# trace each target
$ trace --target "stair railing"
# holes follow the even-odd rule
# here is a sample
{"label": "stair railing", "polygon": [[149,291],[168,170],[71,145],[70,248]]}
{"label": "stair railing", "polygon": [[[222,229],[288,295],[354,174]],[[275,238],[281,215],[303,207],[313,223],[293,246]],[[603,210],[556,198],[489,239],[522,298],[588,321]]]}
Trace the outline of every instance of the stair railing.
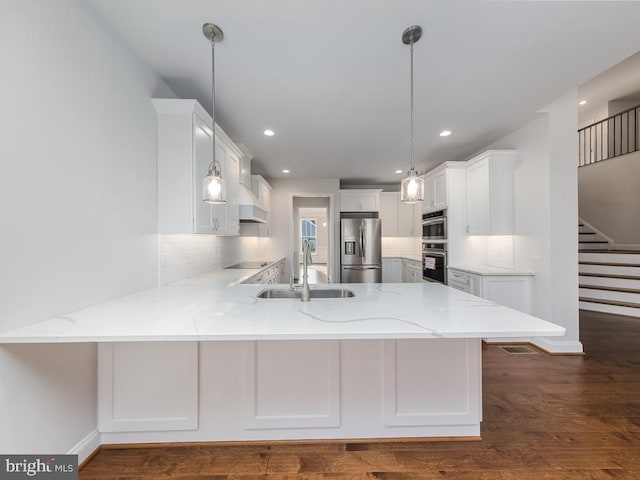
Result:
{"label": "stair railing", "polygon": [[579,152],[579,167],[588,165],[640,150],[640,127],[638,120],[640,109],[640,105],[638,105],[578,130]]}

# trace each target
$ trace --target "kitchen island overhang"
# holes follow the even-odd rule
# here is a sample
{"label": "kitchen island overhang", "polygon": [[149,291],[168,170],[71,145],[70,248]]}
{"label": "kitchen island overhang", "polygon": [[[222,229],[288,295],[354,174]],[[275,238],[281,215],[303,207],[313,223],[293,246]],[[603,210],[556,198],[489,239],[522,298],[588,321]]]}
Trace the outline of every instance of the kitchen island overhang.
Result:
{"label": "kitchen island overhang", "polygon": [[99,443],[129,443],[423,437],[479,437],[482,412],[482,337],[562,336],[562,327],[438,284],[362,284],[340,285],[355,292],[354,298],[315,299],[307,304],[293,299],[257,299],[264,285],[221,285],[214,275],[205,275],[175,284],[160,287],[0,335],[2,343],[45,343],[98,342],[98,429]]}

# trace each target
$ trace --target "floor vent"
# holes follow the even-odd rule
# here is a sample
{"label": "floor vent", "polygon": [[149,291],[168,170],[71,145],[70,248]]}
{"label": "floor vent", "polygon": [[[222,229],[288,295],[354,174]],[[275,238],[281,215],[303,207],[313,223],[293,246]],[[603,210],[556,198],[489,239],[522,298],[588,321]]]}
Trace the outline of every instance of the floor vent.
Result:
{"label": "floor vent", "polygon": [[507,346],[500,346],[499,348],[509,354],[537,354],[538,352],[531,348],[527,346],[517,345],[509,345]]}

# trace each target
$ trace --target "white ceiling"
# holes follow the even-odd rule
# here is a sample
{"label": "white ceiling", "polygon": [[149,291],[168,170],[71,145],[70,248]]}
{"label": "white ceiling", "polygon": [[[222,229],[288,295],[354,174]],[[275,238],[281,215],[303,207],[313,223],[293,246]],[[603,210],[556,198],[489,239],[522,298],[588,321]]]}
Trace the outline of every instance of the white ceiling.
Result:
{"label": "white ceiling", "polygon": [[[409,160],[409,48],[401,43],[401,32],[412,23],[423,26],[423,37],[415,48],[416,161],[425,170],[447,160],[461,160],[529,121],[539,108],[637,51],[640,45],[640,2],[550,1],[402,0],[87,0],[146,63],[156,71],[183,98],[197,98],[210,110],[210,45],[201,32],[202,23],[215,22],[225,31],[224,41],[216,46],[216,119],[233,140],[244,142],[254,154],[254,171],[269,177],[283,177],[281,170],[287,167],[295,177],[339,177],[350,184],[397,182],[396,169],[406,167]],[[446,127],[454,134],[444,139],[437,134]],[[269,139],[262,134],[267,127],[277,133]]]}

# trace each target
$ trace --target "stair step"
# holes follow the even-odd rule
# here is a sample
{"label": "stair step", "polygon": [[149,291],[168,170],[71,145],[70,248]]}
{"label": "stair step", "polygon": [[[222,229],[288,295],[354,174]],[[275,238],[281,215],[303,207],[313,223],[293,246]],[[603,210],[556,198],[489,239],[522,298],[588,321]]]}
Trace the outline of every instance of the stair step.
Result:
{"label": "stair step", "polygon": [[580,235],[596,235],[596,232],[592,231],[588,231],[584,232],[579,232]]}
{"label": "stair step", "polygon": [[628,263],[603,262],[591,261],[579,261],[579,265],[596,265],[601,266],[624,267],[640,267],[640,264]]}
{"label": "stair step", "polygon": [[607,244],[609,243],[605,240],[581,240],[580,239],[579,244]]}
{"label": "stair step", "polygon": [[579,301],[582,302],[601,304],[608,305],[612,305],[630,308],[636,308],[640,310],[640,303],[624,302],[616,300],[603,299],[586,297],[579,297]]}
{"label": "stair step", "polygon": [[579,276],[587,277],[609,278],[613,279],[636,280],[640,280],[640,276],[621,275],[601,273],[579,272]]}
{"label": "stair step", "polygon": [[611,275],[634,276],[640,277],[640,267],[632,265],[615,266],[603,265],[597,265],[579,264],[579,274],[598,274]]}
{"label": "stair step", "polygon": [[587,262],[600,263],[635,264],[640,264],[640,252],[633,252],[636,254],[625,253],[627,252],[609,251],[604,251],[606,252],[591,250],[579,252],[579,263]]}
{"label": "stair step", "polygon": [[627,293],[640,294],[640,289],[627,288],[596,285],[579,284],[579,288],[597,290],[601,290],[615,292]]}
{"label": "stair step", "polygon": [[592,303],[584,301],[579,301],[579,309],[589,311],[601,312],[609,314],[620,315],[631,317],[640,318],[640,309],[631,307],[617,305],[598,303]]}
{"label": "stair step", "polygon": [[623,289],[640,290],[640,278],[636,279],[621,279],[606,277],[587,276],[579,275],[579,284],[584,286],[601,287],[607,287]]}
{"label": "stair step", "polygon": [[629,289],[625,291],[609,287],[602,287],[585,285],[581,285],[579,289],[579,298],[587,298],[596,299],[599,301],[608,301],[627,304],[638,304],[640,307],[640,290]]}

